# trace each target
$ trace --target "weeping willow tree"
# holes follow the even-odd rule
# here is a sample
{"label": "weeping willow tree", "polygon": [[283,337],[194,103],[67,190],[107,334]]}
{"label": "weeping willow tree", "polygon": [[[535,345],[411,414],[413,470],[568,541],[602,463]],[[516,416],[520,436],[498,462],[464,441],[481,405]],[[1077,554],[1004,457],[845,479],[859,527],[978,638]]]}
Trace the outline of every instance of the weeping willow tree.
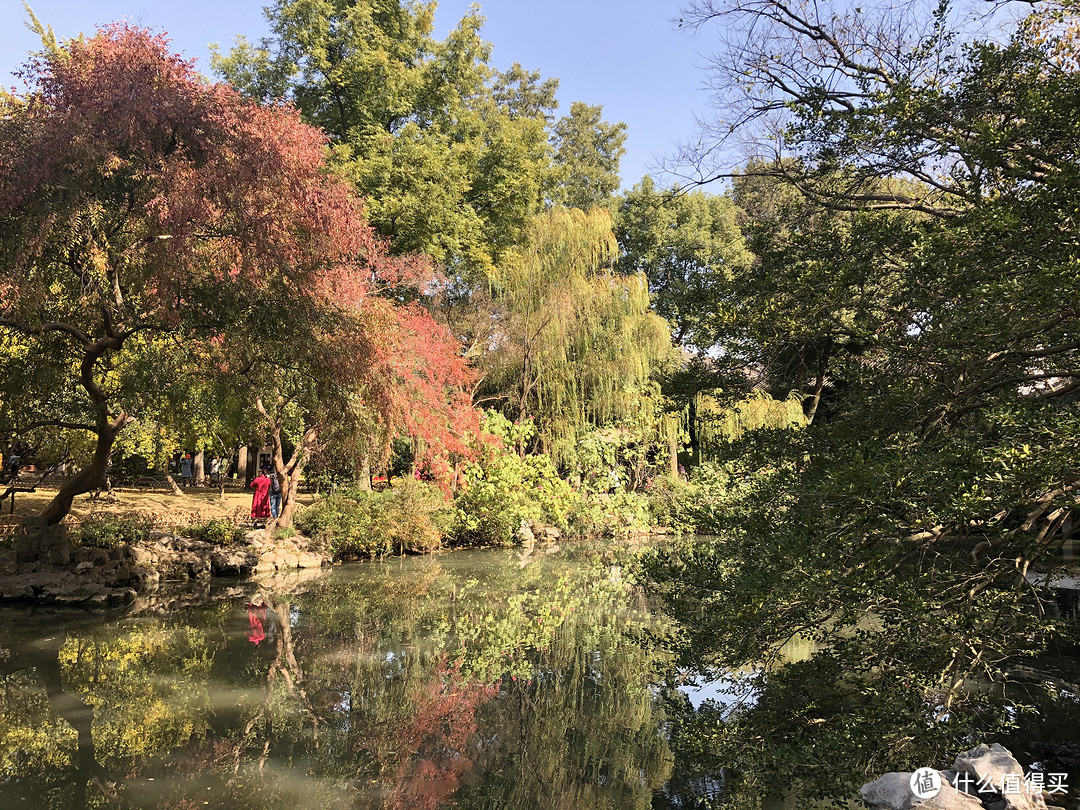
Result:
{"label": "weeping willow tree", "polygon": [[531,220],[524,245],[511,253],[490,281],[497,309],[480,397],[501,401],[509,418],[536,420],[539,450],[551,453],[559,463],[573,463],[576,440],[591,426],[599,427],[631,420],[637,423],[643,410],[659,412],[659,392],[652,380],[654,372],[673,357],[667,322],[650,311],[648,282],[643,274],[619,275],[613,269],[617,248],[609,212],[598,208],[586,213],[577,209],[553,208]]}
{"label": "weeping willow tree", "polygon": [[741,399],[733,402],[721,400],[705,392],[699,392],[694,398],[693,409],[687,408],[684,417],[692,421],[701,460],[715,459],[718,445],[736,441],[749,431],[759,429],[781,429],[807,426],[808,420],[804,413],[801,397],[796,394],[784,399],[776,399],[763,391],[755,391]]}

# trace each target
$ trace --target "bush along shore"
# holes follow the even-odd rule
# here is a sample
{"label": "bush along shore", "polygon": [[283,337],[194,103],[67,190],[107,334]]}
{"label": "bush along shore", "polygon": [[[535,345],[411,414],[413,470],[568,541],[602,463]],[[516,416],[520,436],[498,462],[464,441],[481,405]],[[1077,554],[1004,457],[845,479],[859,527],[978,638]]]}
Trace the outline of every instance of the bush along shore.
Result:
{"label": "bush along shore", "polygon": [[254,529],[237,526],[231,518],[213,519],[178,527],[158,526],[147,514],[95,513],[75,528],[28,518],[11,540],[0,544],[0,600],[31,600],[55,604],[102,605],[125,602],[164,583],[223,577],[260,577],[282,571],[319,568],[330,563],[458,548],[550,544],[566,539],[716,531],[721,526],[716,511],[699,508],[704,499],[723,504],[719,495],[737,489],[738,478],[722,464],[702,464],[690,482],[658,476],[639,492],[594,469],[572,481],[561,476],[549,457],[499,451],[466,468],[459,490],[451,496],[436,485],[411,478],[398,479],[392,488],[379,492],[341,486],[296,513],[295,527]]}
{"label": "bush along shore", "polygon": [[657,522],[670,517],[670,493],[588,493],[573,487],[543,465],[521,459],[514,475],[479,478],[458,498],[448,498],[436,485],[409,479],[382,493],[344,488],[324,496],[297,515],[296,528],[244,528],[227,519],[214,519],[181,527],[159,528],[148,517],[100,512],[76,527],[49,525],[37,519],[27,519],[11,540],[0,545],[0,601],[31,601],[61,605],[102,606],[125,603],[168,582],[205,581],[212,577],[263,577],[291,570],[314,569],[337,562],[469,547],[551,544],[567,538],[664,534],[671,530]]}

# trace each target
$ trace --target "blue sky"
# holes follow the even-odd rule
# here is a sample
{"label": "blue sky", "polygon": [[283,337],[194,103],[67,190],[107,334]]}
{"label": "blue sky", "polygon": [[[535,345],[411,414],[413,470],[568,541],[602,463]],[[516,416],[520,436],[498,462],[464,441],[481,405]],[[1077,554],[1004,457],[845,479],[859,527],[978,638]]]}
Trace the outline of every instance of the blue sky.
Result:
{"label": "blue sky", "polygon": [[[705,112],[709,96],[701,89],[705,79],[700,52],[709,52],[707,40],[690,40],[669,21],[679,15],[680,0],[490,0],[480,4],[487,21],[482,33],[493,44],[492,63],[502,69],[517,61],[530,70],[539,69],[545,77],[559,77],[563,113],[574,100],[603,104],[606,120],[626,122],[630,130],[621,172],[625,187],[631,186],[656,165],[657,159],[672,152],[676,142],[692,137],[695,113]],[[168,32],[177,51],[197,59],[199,68],[209,73],[207,43],[216,42],[228,47],[237,33],[254,40],[267,33],[260,0],[168,0],[30,0],[35,13],[62,38],[92,31],[99,24],[123,18]],[[20,0],[0,0],[0,80],[6,85],[18,84],[12,74],[38,42],[24,26],[26,16]],[[435,21],[441,38],[467,11],[471,0],[441,0]]]}

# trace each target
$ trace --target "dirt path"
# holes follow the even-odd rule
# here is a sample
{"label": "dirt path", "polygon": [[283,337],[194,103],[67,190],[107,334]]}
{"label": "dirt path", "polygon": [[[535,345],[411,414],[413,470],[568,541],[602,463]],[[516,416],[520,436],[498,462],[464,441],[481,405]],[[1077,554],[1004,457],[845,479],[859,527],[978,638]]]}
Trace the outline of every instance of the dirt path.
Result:
{"label": "dirt path", "polygon": [[[115,490],[118,502],[93,501],[88,494],[76,497],[70,517],[79,522],[92,514],[101,513],[151,515],[170,523],[196,522],[250,513],[251,494],[241,491],[227,492],[223,501],[217,489],[189,488],[180,496],[164,492],[137,490]],[[39,514],[56,493],[55,488],[42,487],[33,493],[16,493],[14,514],[11,513],[11,501],[0,502],[0,526],[17,524],[25,517]],[[301,495],[299,501],[301,507],[313,503],[317,495]]]}

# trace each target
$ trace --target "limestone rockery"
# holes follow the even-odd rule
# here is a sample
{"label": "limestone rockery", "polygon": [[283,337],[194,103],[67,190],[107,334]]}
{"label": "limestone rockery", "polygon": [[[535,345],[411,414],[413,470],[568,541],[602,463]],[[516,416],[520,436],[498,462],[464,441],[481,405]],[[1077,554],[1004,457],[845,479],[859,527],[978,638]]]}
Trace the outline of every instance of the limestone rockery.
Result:
{"label": "limestone rockery", "polygon": [[918,772],[893,772],[863,786],[860,791],[861,798],[875,810],[1024,810],[1063,810],[1047,802],[1054,800],[1056,788],[1053,780],[1047,781],[1053,774],[1027,774],[1009,750],[998,744],[989,746],[982,744],[957,756],[952,769],[941,771],[925,768]]}
{"label": "limestone rockery", "polygon": [[46,526],[30,522],[24,525],[25,531],[0,547],[0,601],[31,601],[54,604],[101,606],[130,602],[140,593],[155,589],[160,583],[223,577],[244,578],[300,569],[318,568],[330,562],[330,556],[299,535],[288,538],[271,538],[266,530],[248,531],[242,544],[221,546],[163,531],[153,531],[148,542],[111,548],[84,547],[71,543],[63,526]]}

